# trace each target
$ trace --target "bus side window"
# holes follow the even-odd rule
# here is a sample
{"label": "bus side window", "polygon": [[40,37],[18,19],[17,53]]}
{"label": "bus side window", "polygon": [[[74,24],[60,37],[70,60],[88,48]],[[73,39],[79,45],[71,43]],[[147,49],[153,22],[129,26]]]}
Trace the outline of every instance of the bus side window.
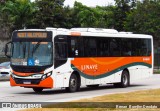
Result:
{"label": "bus side window", "polygon": [[55,43],[55,58],[58,59],[66,59],[67,57],[67,45],[64,43]]}
{"label": "bus side window", "polygon": [[55,66],[54,67],[56,68],[62,65],[66,62],[67,62],[67,44],[65,43],[55,43],[55,59],[54,63],[55,61]]}
{"label": "bus side window", "polygon": [[83,40],[81,36],[76,37],[72,36],[68,36],[68,57],[83,57]]}
{"label": "bus side window", "polygon": [[138,40],[137,39],[133,39],[132,42],[132,56],[137,56],[138,54],[138,50],[137,52],[138,48],[135,47],[138,47],[137,42],[138,44]]}
{"label": "bus side window", "polygon": [[141,48],[142,52],[141,50],[143,56],[150,56],[151,49],[150,45],[151,46],[150,42],[151,43],[149,40],[150,39],[145,39],[144,41],[143,39],[142,50]]}
{"label": "bus side window", "polygon": [[124,38],[122,39],[120,40],[122,40],[121,43],[121,52],[122,56],[131,56],[133,52],[132,51],[132,40],[131,39],[127,39],[126,37],[126,39]]}
{"label": "bus side window", "polygon": [[97,52],[98,50],[97,56],[100,57],[105,57],[109,56],[109,46],[108,39],[107,38],[103,39],[105,38],[97,38]]}
{"label": "bus side window", "polygon": [[114,38],[110,39],[110,55],[113,56],[121,56],[121,54],[120,50],[121,46],[120,47],[121,42],[120,39],[117,39]]}
{"label": "bus side window", "polygon": [[97,46],[96,39],[94,38],[89,38],[85,37],[84,40],[84,56],[89,57],[96,57],[97,55]]}
{"label": "bus side window", "polygon": [[146,43],[147,45],[147,56],[150,56],[151,54],[151,40],[149,38],[146,42],[148,43]]}

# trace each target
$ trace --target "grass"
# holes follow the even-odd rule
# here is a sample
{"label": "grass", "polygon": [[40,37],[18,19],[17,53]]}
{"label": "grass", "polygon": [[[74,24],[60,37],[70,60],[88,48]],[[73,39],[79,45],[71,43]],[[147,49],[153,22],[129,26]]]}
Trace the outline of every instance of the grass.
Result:
{"label": "grass", "polygon": [[160,69],[156,69],[152,72],[155,74],[160,74]]}
{"label": "grass", "polygon": [[[97,105],[99,106],[103,104],[101,103],[97,103],[98,102],[130,102],[160,102],[160,89],[155,89],[153,90],[135,91],[136,92],[124,93],[115,94],[100,96],[86,99],[82,99],[80,100],[74,101],[67,103],[67,102],[62,104],[62,103],[46,106],[50,108],[35,109],[31,109],[21,110],[24,111],[111,111],[109,110],[114,111],[159,111],[160,109],[150,109],[152,108],[144,109],[146,108],[139,109],[135,108],[131,109],[125,108],[126,109],[121,108],[123,109],[117,108],[119,109],[113,108],[95,108],[92,106]],[[83,101],[86,106],[89,105],[91,105],[87,107],[89,108],[75,108],[73,107],[77,106],[81,107],[82,104],[77,104],[79,103],[83,103]],[[70,108],[61,108],[63,104],[63,106],[66,105],[68,107],[72,107]],[[90,102],[92,104],[86,104],[86,102]],[[52,108],[54,107],[60,107],[58,108]],[[94,102],[96,102],[96,103],[95,105]]]}
{"label": "grass", "polygon": [[125,93],[115,94],[102,96],[86,99],[79,100],[76,102],[90,102],[94,101],[99,102],[160,102],[160,89],[155,89],[157,90],[150,90],[142,91],[138,91],[129,93]]}

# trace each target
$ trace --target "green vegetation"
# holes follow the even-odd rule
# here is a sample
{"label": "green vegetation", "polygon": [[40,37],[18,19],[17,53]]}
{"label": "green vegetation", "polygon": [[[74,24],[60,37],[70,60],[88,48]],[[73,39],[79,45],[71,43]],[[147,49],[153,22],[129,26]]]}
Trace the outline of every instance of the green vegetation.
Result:
{"label": "green vegetation", "polygon": [[[78,2],[75,2],[74,7],[72,8],[68,6],[63,6],[63,4],[64,0],[37,0],[34,2],[30,2],[30,0],[4,0],[0,1],[0,28],[0,32],[5,34],[7,33],[9,38],[10,36],[12,31],[16,29],[21,29],[25,27],[28,28],[35,28],[58,27],[64,28],[81,27],[90,27],[113,28],[118,30],[119,31],[129,31],[137,33],[141,33],[150,34],[154,36],[155,38],[160,36],[159,30],[160,28],[160,22],[159,18],[160,12],[160,0],[143,0],[143,2],[141,2],[134,0],[130,0],[130,2],[127,1],[129,0],[115,0],[115,5],[113,6],[111,5],[102,7],[98,6],[94,7],[88,7]],[[3,35],[1,35],[1,38],[3,38]]]}
{"label": "green vegetation", "polygon": [[160,74],[160,69],[154,69],[153,73],[156,74]]}
{"label": "green vegetation", "polygon": [[[84,105],[91,108],[51,108],[52,107],[62,107],[61,105],[65,104],[63,105],[65,106],[72,107],[79,106],[79,104],[74,104],[75,102],[93,102],[94,105],[94,102],[160,102],[160,89],[153,89],[155,90],[150,90],[138,91],[127,93],[123,93],[107,95],[92,98],[77,100],[78,101],[73,101],[72,100],[73,104],[70,103],[57,104],[49,105],[50,108],[46,108],[42,109],[33,109],[21,110],[24,111],[50,111],[48,110],[57,111],[88,111],[110,111],[108,110],[115,111],[156,111],[154,110],[158,111],[160,109],[146,109],[140,108],[142,109],[137,108],[131,109],[123,109],[107,108],[92,108],[91,104],[89,104],[89,106],[86,105],[88,104]],[[97,106],[99,106],[103,103],[98,103],[95,105],[100,104]]]}

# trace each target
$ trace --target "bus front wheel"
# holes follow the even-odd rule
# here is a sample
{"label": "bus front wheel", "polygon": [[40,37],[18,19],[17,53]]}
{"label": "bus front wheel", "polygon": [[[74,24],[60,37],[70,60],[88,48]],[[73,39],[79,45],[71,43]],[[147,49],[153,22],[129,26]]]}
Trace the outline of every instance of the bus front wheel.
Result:
{"label": "bus front wheel", "polygon": [[44,88],[33,88],[33,90],[37,93],[41,93],[43,89]]}
{"label": "bus front wheel", "polygon": [[74,92],[78,91],[80,87],[79,83],[78,78],[75,74],[72,74],[69,81],[69,87],[68,87],[65,89],[69,92]]}

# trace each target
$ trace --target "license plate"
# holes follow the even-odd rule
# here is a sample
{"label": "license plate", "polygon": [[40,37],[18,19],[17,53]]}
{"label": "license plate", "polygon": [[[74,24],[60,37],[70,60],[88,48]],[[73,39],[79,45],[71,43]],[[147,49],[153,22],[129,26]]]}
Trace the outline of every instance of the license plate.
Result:
{"label": "license plate", "polygon": [[31,81],[23,81],[23,84],[31,84]]}

